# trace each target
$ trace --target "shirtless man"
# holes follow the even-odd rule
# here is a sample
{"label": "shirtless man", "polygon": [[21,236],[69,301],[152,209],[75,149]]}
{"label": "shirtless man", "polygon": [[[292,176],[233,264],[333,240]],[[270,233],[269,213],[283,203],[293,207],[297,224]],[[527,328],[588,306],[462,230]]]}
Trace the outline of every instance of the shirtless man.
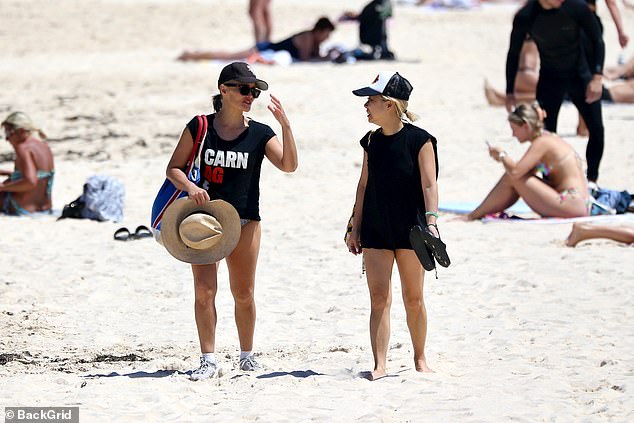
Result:
{"label": "shirtless man", "polygon": [[312,29],[303,31],[293,35],[277,43],[263,42],[258,43],[253,47],[246,50],[236,52],[216,51],[196,51],[192,52],[186,51],[178,57],[178,60],[186,61],[205,60],[223,60],[227,61],[240,60],[244,60],[248,62],[262,62],[260,52],[266,50],[279,51],[283,50],[288,52],[294,61],[308,61],[329,60],[329,57],[321,57],[320,52],[321,44],[328,39],[330,35],[335,29],[334,25],[327,17],[320,17]]}

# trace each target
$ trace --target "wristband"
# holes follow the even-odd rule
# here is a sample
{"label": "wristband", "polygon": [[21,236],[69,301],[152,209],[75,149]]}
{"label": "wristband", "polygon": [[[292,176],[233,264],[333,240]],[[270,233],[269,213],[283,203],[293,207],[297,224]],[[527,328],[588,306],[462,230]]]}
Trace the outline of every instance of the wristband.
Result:
{"label": "wristband", "polygon": [[439,217],[438,213],[434,212],[429,211],[425,212],[426,217],[428,215],[435,216],[433,217],[439,218]]}

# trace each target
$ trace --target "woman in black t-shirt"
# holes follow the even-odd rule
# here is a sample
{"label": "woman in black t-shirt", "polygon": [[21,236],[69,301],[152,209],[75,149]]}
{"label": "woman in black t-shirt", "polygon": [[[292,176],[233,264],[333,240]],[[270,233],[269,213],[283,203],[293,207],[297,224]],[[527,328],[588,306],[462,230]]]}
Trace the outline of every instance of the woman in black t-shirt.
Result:
{"label": "woman in black t-shirt", "polygon": [[436,139],[424,130],[404,121],[416,119],[415,115],[407,111],[407,101],[412,88],[411,84],[397,72],[381,72],[370,86],[353,91],[356,96],[369,96],[365,106],[369,122],[381,127],[365,135],[361,141],[364,152],[363,166],[357,190],[352,231],[347,242],[349,250],[354,254],[363,253],[371,302],[370,334],[375,366],[367,378],[374,380],[386,375],[386,360],[389,338],[392,268],[395,260],[398,266],[410,334],[413,342],[415,367],[419,372],[430,372],[424,352],[427,326],[426,310],[423,299],[423,269],[409,241],[410,228],[418,223],[418,215],[425,216],[429,231],[438,238],[436,223],[438,202]]}
{"label": "woman in black t-shirt", "polygon": [[[285,172],[294,172],[298,164],[296,146],[289,121],[279,100],[271,94],[271,103],[268,108],[282,128],[282,144],[269,126],[254,121],[244,116],[262,90],[268,89],[268,83],[256,78],[247,63],[235,62],[224,67],[218,79],[219,94],[213,97],[213,105],[216,113],[208,116],[208,131],[204,138],[201,156],[201,182],[197,185],[189,181],[183,170],[193,147],[193,134],[197,129],[197,124],[191,121],[184,130],[168,165],[167,176],[177,189],[187,192],[190,199],[201,205],[211,199],[222,199],[232,204],[240,215],[242,228],[239,242],[231,254],[226,257],[231,289],[235,303],[235,316],[241,350],[239,368],[248,371],[260,368],[252,353],[256,314],[254,298],[255,273],[260,243],[261,232],[258,203],[259,197],[259,178],[261,164],[265,156],[275,166]],[[203,265],[192,264],[195,290],[195,316],[202,355],[200,367],[192,372],[191,378],[197,380],[216,376],[219,369],[214,355],[216,316],[215,303],[218,263]]]}

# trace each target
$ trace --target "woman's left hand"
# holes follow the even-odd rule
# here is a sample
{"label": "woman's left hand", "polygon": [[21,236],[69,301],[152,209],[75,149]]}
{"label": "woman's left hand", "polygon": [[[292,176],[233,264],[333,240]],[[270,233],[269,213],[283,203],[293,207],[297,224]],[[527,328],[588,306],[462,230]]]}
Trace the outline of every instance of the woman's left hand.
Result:
{"label": "woman's left hand", "polygon": [[267,107],[281,126],[289,126],[290,124],[281,103],[278,98],[271,94],[270,96],[271,100],[271,104]]}
{"label": "woman's left hand", "polygon": [[428,224],[426,228],[428,232],[434,236],[434,237],[438,238],[440,237],[436,224]]}
{"label": "woman's left hand", "polygon": [[502,148],[495,146],[490,146],[489,149],[489,154],[494,160],[499,161],[500,161],[500,152],[501,154],[504,150]]}

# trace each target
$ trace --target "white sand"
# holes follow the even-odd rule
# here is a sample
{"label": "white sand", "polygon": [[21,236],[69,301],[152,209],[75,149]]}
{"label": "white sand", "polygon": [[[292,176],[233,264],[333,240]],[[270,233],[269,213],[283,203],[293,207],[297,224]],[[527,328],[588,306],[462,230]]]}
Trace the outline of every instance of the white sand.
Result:
{"label": "white sand", "polygon": [[[503,109],[487,107],[482,88],[484,76],[501,88],[513,6],[501,6],[466,12],[437,12],[399,5],[390,24],[390,43],[402,62],[361,63],[354,65],[308,64],[285,67],[254,67],[283,101],[298,140],[300,169],[286,176],[268,164],[263,167],[261,206],[263,237],[257,279],[258,318],[255,342],[264,370],[248,376],[235,370],[238,346],[225,266],[221,267],[217,352],[225,372],[218,380],[192,383],[184,373],[196,366],[199,352],[193,313],[193,286],[189,268],[150,240],[121,243],[111,240],[115,228],[148,224],[151,204],[180,131],[192,116],[207,110],[221,63],[179,63],[173,59],[185,48],[239,49],[250,46],[252,37],[245,1],[2,0],[0,24],[0,115],[16,109],[27,111],[48,133],[57,159],[53,206],[58,209],[79,195],[86,177],[101,172],[123,180],[127,190],[125,219],[122,223],[0,217],[0,354],[17,354],[19,359],[0,366],[0,406],[80,406],[81,421],[253,421],[276,422],[320,421],[632,421],[634,417],[634,326],[632,250],[608,241],[593,241],[572,249],[562,246],[571,225],[484,224],[439,220],[454,265],[426,276],[426,301],[429,317],[427,353],[434,375],[415,373],[398,278],[395,273],[389,377],[373,384],[356,375],[373,367],[368,331],[369,300],[359,258],[347,253],[341,238],[352,206],[362,153],[357,141],[369,128],[360,100],[349,91],[371,81],[379,69],[399,69],[415,86],[410,109],[423,116],[419,124],[439,138],[441,200],[480,200],[502,172],[499,165],[488,158],[483,140],[503,144],[516,158],[523,150],[510,136]],[[607,142],[599,182],[609,188],[633,188],[633,106],[606,106],[604,112]],[[322,13],[335,19],[344,9],[359,9],[366,1],[274,0],[275,40],[308,26]],[[586,140],[573,136],[577,112],[565,105],[560,116],[560,132],[583,154]],[[615,62],[619,52],[613,25],[602,2],[608,65]],[[353,46],[357,36],[354,24],[341,24],[332,41]],[[280,131],[261,98],[250,115]],[[146,361],[97,362],[98,355],[125,356],[132,353]],[[631,31],[634,14],[624,11],[625,24]],[[0,154],[11,153],[9,144],[2,142]]]}

